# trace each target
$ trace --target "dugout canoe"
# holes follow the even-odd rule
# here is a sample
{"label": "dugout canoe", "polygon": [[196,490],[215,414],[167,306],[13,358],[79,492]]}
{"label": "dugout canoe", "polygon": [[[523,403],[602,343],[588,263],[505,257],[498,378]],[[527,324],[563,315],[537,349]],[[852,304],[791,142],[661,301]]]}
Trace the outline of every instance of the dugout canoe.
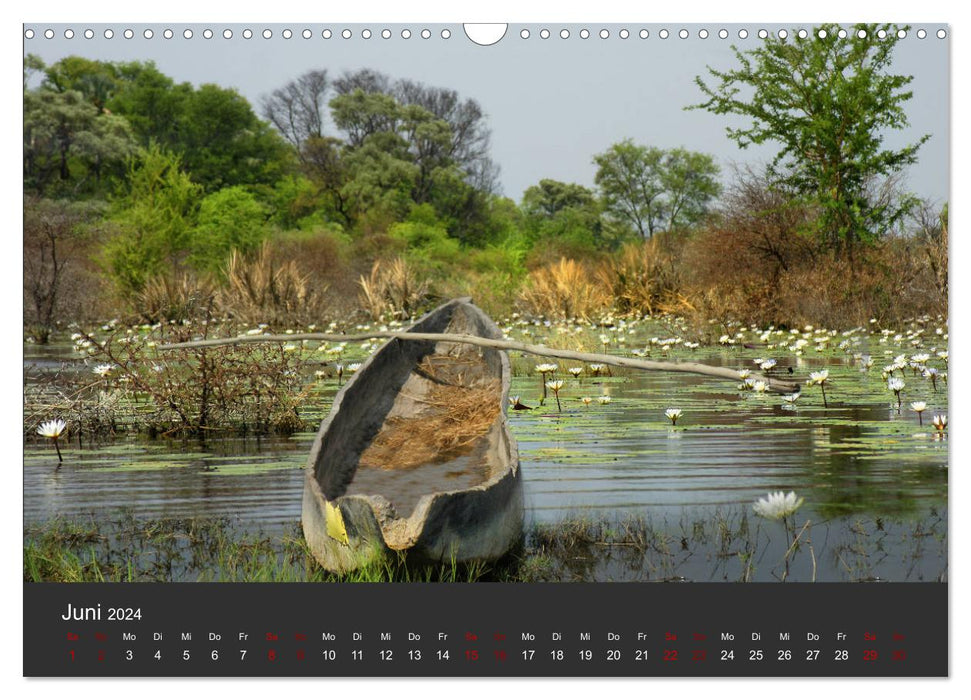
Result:
{"label": "dugout canoe", "polygon": [[[338,572],[351,571],[392,552],[406,552],[408,563],[487,561],[501,557],[521,538],[523,525],[523,492],[517,444],[508,429],[506,413],[511,375],[508,355],[500,350],[459,343],[391,339],[373,354],[337,393],[330,414],[322,421],[309,457],[303,498],[302,527],[311,552],[324,568]],[[460,333],[498,339],[503,336],[492,320],[468,299],[455,299],[426,314],[408,330],[415,332]]]}

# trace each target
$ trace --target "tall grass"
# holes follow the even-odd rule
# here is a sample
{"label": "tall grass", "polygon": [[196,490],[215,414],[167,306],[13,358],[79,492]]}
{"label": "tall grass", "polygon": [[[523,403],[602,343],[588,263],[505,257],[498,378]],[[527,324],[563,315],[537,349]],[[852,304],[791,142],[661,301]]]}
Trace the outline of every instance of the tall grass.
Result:
{"label": "tall grass", "polygon": [[598,279],[596,274],[583,264],[572,259],[561,258],[558,262],[547,265],[531,272],[524,288],[520,294],[520,304],[528,313],[554,318],[570,319],[574,318],[589,319],[610,307],[610,296],[602,280]]}
{"label": "tall grass", "polygon": [[378,260],[374,263],[368,276],[361,275],[359,282],[361,304],[374,321],[395,318],[407,318],[414,314],[428,299],[430,290],[430,280],[420,278],[416,270],[401,256],[389,261]]}
{"label": "tall grass", "polygon": [[307,318],[317,320],[314,312],[318,306],[325,289],[311,289],[308,284],[309,276],[303,273],[295,260],[276,261],[269,243],[265,242],[256,256],[251,259],[234,250],[226,269],[227,285],[220,292],[221,306],[235,317],[247,323],[290,323]]}
{"label": "tall grass", "polygon": [[675,256],[671,250],[671,234],[659,234],[644,242],[630,243],[624,246],[618,254],[602,263],[598,270],[598,278],[605,289],[609,290],[614,308],[619,312],[651,315],[658,313],[683,313],[692,309],[690,303],[681,291],[683,270],[679,266]]}
{"label": "tall grass", "polygon": [[163,274],[150,277],[136,297],[136,309],[140,316],[150,323],[171,320],[178,321],[200,317],[204,315],[214,299],[214,287],[210,281],[187,272],[173,274]]}

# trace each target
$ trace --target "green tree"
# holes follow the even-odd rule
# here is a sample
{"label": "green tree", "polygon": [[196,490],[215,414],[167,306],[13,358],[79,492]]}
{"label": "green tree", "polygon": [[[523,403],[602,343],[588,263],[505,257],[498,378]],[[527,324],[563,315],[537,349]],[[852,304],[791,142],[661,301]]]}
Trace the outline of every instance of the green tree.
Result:
{"label": "green tree", "polygon": [[177,84],[157,69],[153,63],[132,62],[116,65],[120,83],[107,104],[110,111],[128,119],[141,146],[146,147],[154,143],[179,155],[184,169],[208,192],[236,185],[271,184],[289,168],[289,152],[282,137],[256,115],[248,101],[235,90],[211,84],[203,84],[197,89],[188,83]]}
{"label": "green tree", "polygon": [[245,255],[256,253],[266,236],[265,224],[267,215],[265,208],[251,193],[241,186],[234,186],[209,194],[200,203],[196,226],[188,242],[190,263],[198,270],[222,275],[226,262],[234,249]]}
{"label": "green tree", "polygon": [[187,82],[177,86],[174,81],[157,69],[153,62],[131,62],[117,65],[119,85],[108,103],[108,108],[114,113],[124,116],[130,123],[140,145],[147,148],[152,142],[175,152],[181,151],[179,131],[185,102],[193,90]]}
{"label": "green tree", "polygon": [[177,273],[183,269],[190,246],[203,189],[180,169],[180,157],[153,145],[133,159],[130,166],[128,190],[115,204],[114,220],[119,226],[118,232],[107,242],[104,256],[111,276],[121,291],[128,294],[138,293],[150,277],[165,273]]}
{"label": "green tree", "polygon": [[134,144],[127,121],[112,114],[101,112],[84,98],[81,92],[74,90],[59,92],[43,87],[24,93],[24,188],[43,192],[55,184],[63,193],[73,196],[86,185],[86,181],[90,178],[93,186],[99,185],[106,168],[122,165],[133,149]]}
{"label": "green tree", "polygon": [[114,64],[89,59],[77,56],[68,56],[46,68],[44,86],[57,92],[78,91],[102,113],[105,109],[108,101],[119,87],[120,81],[118,70]]}
{"label": "green tree", "polygon": [[573,183],[566,183],[550,179],[542,179],[539,184],[527,188],[523,196],[523,210],[526,215],[552,217],[565,208],[580,208],[594,206],[596,197],[593,192],[587,188]]}
{"label": "green tree", "polygon": [[713,83],[695,78],[707,100],[690,108],[746,118],[746,125],[726,127],[726,132],[741,148],[770,142],[781,146],[768,171],[776,186],[821,206],[817,232],[825,243],[852,256],[854,243],[871,241],[899,221],[915,204],[912,198],[881,199],[874,182],[891,177],[916,160],[917,151],[929,136],[896,150],[884,147],[887,131],[904,129],[909,123],[903,106],[912,96],[911,77],[891,73],[892,55],[898,40],[897,25],[857,24],[841,38],[839,25],[827,24],[814,28],[804,40],[794,30],[787,39],[770,36],[757,48],[746,52],[733,48],[739,67],[723,71],[708,67]]}
{"label": "green tree", "polygon": [[182,157],[185,168],[208,192],[235,185],[272,184],[287,168],[288,153],[282,138],[255,114],[247,100],[236,91],[211,84],[203,84],[185,100],[179,122],[178,152]]}
{"label": "green tree", "polygon": [[717,177],[720,170],[711,156],[682,149],[665,150],[660,148],[637,145],[629,138],[610,147],[606,152],[596,155],[593,159],[598,168],[595,179],[602,195],[606,211],[616,219],[627,223],[643,238],[651,238],[656,231],[676,229],[692,225],[705,216],[708,204],[721,192]]}

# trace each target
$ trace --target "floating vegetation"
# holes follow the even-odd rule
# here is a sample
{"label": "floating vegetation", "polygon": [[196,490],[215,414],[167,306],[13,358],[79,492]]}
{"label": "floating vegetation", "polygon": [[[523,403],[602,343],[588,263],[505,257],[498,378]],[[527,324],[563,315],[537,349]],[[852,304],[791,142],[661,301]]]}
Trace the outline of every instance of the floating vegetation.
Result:
{"label": "floating vegetation", "polygon": [[[522,410],[509,410],[509,425],[519,444],[529,519],[543,529],[577,510],[596,520],[629,512],[633,518],[675,519],[686,507],[704,521],[723,508],[750,509],[753,501],[769,492],[793,490],[805,499],[798,524],[813,523],[799,541],[810,538],[821,570],[839,561],[823,562],[819,542],[822,523],[836,519],[898,519],[900,526],[921,522],[932,509],[945,507],[948,489],[947,392],[947,333],[944,319],[915,319],[899,328],[881,329],[878,323],[850,330],[755,328],[732,321],[699,328],[671,315],[646,319],[616,318],[557,322],[515,317],[503,321],[505,335],[514,340],[587,351],[607,349],[617,355],[698,362],[736,369],[739,380],[727,381],[684,374],[647,372],[572,364],[540,373],[536,357],[510,353],[514,376],[511,392]],[[125,382],[125,352],[112,345],[115,359],[96,357],[90,348],[110,340],[151,355],[152,329],[108,326],[80,339],[91,346],[53,345],[28,363],[25,374],[25,510],[29,518],[43,520],[58,512],[78,513],[109,496],[112,504],[153,495],[147,511],[156,515],[234,514],[232,504],[264,525],[269,517],[299,517],[300,472],[317,424],[328,411],[339,382],[336,366],[362,362],[380,343],[319,345],[299,341],[265,347],[269,359],[297,374],[270,373],[275,392],[296,386],[285,411],[296,417],[279,436],[262,402],[261,414],[209,412],[212,427],[190,441],[171,439],[178,420],[159,412],[155,399]],[[755,392],[747,382],[757,370],[805,383],[812,373],[826,381],[794,399]],[[534,577],[573,581],[544,551],[532,551],[520,566]],[[69,423],[57,446],[64,460],[61,468],[51,439],[36,433],[41,424],[57,416]],[[652,563],[647,573],[662,580],[668,571],[698,581],[707,577],[667,563]],[[266,505],[240,501],[254,489],[274,489],[275,500]],[[743,578],[745,567],[712,574],[714,581]],[[796,551],[789,580],[806,580]],[[890,373],[903,382],[899,398],[888,390]],[[163,332],[186,338],[202,331],[177,327]],[[685,416],[674,426],[665,411],[673,406]],[[740,548],[738,556],[754,567],[757,556]],[[110,363],[113,367],[101,377],[93,368]],[[248,330],[260,334],[280,330],[258,326]],[[199,365],[186,358],[185,377]],[[178,506],[158,506],[167,498],[178,498]],[[212,499],[212,487],[218,487],[225,500]],[[554,393],[546,384],[561,381]]]}

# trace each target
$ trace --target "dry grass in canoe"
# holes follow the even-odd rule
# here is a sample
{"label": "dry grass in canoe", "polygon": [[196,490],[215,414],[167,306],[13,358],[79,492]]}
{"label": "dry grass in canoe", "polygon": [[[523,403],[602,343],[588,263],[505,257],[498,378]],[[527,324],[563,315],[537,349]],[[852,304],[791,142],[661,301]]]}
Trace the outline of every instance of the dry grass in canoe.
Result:
{"label": "dry grass in canoe", "polygon": [[420,406],[413,415],[389,417],[371,444],[361,455],[360,466],[390,470],[415,468],[424,464],[445,462],[465,454],[490,428],[500,410],[501,391],[499,381],[484,379],[485,368],[476,354],[466,352],[459,355],[429,355],[418,367],[418,374],[423,378],[428,389],[419,396],[408,396]]}

